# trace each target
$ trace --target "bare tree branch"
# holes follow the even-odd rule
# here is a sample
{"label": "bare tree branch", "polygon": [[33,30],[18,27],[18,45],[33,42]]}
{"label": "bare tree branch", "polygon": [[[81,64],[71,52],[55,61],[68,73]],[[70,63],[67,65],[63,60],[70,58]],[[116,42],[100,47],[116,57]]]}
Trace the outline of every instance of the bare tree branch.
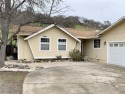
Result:
{"label": "bare tree branch", "polygon": [[8,38],[8,41],[7,39],[6,43],[10,41],[14,36],[20,32],[22,26],[24,26],[31,23],[38,22],[38,19],[35,19],[37,20],[27,22],[22,24],[18,25],[18,28],[16,32],[12,35],[10,36],[12,37]]}
{"label": "bare tree branch", "polygon": [[62,13],[67,11],[69,10],[63,10],[68,8],[68,6],[65,7],[64,7],[58,10],[53,11],[51,14],[59,13],[63,12]]}
{"label": "bare tree branch", "polygon": [[16,10],[27,1],[25,0],[24,0],[20,3],[18,4],[20,5],[18,5],[13,9],[11,13],[12,13]]}
{"label": "bare tree branch", "polygon": [[19,33],[22,26],[20,25],[19,24],[18,29],[12,36],[11,34],[11,36],[6,42],[7,44],[9,40],[10,41],[15,35]]}
{"label": "bare tree branch", "polygon": [[50,17],[53,9],[55,0],[52,0],[52,3],[50,8],[49,17]]}
{"label": "bare tree branch", "polygon": [[13,0],[12,4],[11,9],[13,9],[15,5],[15,0]]}

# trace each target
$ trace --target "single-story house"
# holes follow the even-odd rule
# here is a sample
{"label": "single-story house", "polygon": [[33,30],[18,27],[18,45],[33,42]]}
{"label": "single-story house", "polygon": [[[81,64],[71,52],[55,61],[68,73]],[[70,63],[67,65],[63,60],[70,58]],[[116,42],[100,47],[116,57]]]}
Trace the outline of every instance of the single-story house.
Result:
{"label": "single-story house", "polygon": [[23,26],[21,29],[21,31],[18,35],[17,33],[18,49],[18,59],[34,60],[35,59],[51,59],[55,58],[60,55],[63,57],[61,58],[69,58],[69,51],[73,50],[74,49],[79,49],[85,57],[86,56],[91,61],[108,63],[125,66],[125,17],[124,17],[119,20],[106,29],[100,32],[94,31],[82,31],[69,28],[64,28],[57,25],[53,24],[44,28],[39,27]]}
{"label": "single-story house", "polygon": [[[38,27],[28,26],[24,26],[21,28],[21,32],[18,34],[17,35],[18,54],[18,59],[24,59],[28,60],[39,59],[53,59],[57,57],[55,56],[62,56],[62,58],[69,58],[69,52],[74,49],[78,49],[78,50],[82,51],[83,41],[83,39],[94,38],[97,33],[98,32],[90,32],[86,31],[82,32],[82,31],[69,28],[63,28],[57,25],[53,24],[44,28]],[[18,29],[14,29],[16,28],[15,26],[13,31]]]}

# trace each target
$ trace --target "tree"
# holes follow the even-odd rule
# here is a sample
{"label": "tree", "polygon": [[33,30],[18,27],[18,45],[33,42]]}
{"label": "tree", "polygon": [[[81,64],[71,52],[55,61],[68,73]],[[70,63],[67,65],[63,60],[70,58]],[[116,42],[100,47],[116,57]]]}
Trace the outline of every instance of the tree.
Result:
{"label": "tree", "polygon": [[104,27],[103,28],[105,29],[111,25],[111,22],[109,21],[104,21]]}
{"label": "tree", "polygon": [[[13,37],[14,36],[18,33],[20,32],[21,26],[23,26],[30,23],[36,22],[42,19],[41,17],[36,17],[33,12],[38,13],[36,12],[46,13],[50,17],[52,14],[62,12],[62,10],[68,7],[68,6],[63,7],[61,6],[60,6],[62,2],[62,0],[0,0],[0,30],[1,34],[0,39],[0,66],[3,66],[4,65],[5,57],[6,46],[7,44]],[[17,17],[18,18],[20,17],[22,21],[20,21],[16,24],[18,24],[18,29],[12,36],[8,38],[9,31],[10,27],[13,22],[13,21],[17,21]],[[24,15],[28,15],[28,17],[26,16]]]}

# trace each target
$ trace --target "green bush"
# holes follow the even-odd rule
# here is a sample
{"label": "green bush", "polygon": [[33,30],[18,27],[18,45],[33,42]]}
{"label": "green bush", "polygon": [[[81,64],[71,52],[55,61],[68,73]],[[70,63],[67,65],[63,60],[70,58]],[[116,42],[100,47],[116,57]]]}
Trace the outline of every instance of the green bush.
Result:
{"label": "green bush", "polygon": [[55,57],[58,59],[56,60],[61,60],[62,58],[62,56],[60,55]]}
{"label": "green bush", "polygon": [[80,51],[75,49],[69,52],[69,54],[70,58],[74,61],[79,61],[83,60],[83,57]]}

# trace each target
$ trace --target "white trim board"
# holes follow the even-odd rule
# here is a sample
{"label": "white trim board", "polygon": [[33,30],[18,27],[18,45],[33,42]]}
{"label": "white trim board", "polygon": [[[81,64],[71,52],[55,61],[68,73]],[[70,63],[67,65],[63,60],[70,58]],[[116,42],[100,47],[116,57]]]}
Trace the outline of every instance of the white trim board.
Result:
{"label": "white trim board", "polygon": [[17,57],[19,60],[20,54],[20,40],[18,35],[17,37],[17,44],[18,50],[17,48],[18,52]]}
{"label": "white trim board", "polygon": [[[58,57],[54,56],[56,57],[36,57],[33,59],[56,59]],[[63,57],[62,55],[62,58],[71,58],[66,56]]]}
{"label": "white trim board", "polygon": [[30,48],[31,52],[33,56],[33,58],[35,58],[32,48],[29,42],[29,40],[27,40]]}
{"label": "white trim board", "polygon": [[25,38],[24,40],[27,40],[39,34],[40,33],[41,33],[55,26],[53,25],[55,24],[53,24],[49,26],[33,34]]}
{"label": "white trim board", "polygon": [[66,30],[65,29],[60,27],[56,25],[56,27],[57,27],[63,31],[70,36],[79,42],[82,42],[80,40],[71,34]]}
{"label": "white trim board", "polygon": [[43,32],[44,32],[49,29],[55,26],[67,34],[71,37],[78,41],[78,42],[82,42],[80,40],[71,34],[63,28],[60,27],[54,24],[53,24],[49,26],[33,34],[25,38],[24,40],[27,40]]}
{"label": "white trim board", "polygon": [[121,21],[125,20],[125,16],[124,16],[110,26],[101,32],[97,34],[98,37],[101,33],[102,34],[110,29],[114,26],[121,22]]}

